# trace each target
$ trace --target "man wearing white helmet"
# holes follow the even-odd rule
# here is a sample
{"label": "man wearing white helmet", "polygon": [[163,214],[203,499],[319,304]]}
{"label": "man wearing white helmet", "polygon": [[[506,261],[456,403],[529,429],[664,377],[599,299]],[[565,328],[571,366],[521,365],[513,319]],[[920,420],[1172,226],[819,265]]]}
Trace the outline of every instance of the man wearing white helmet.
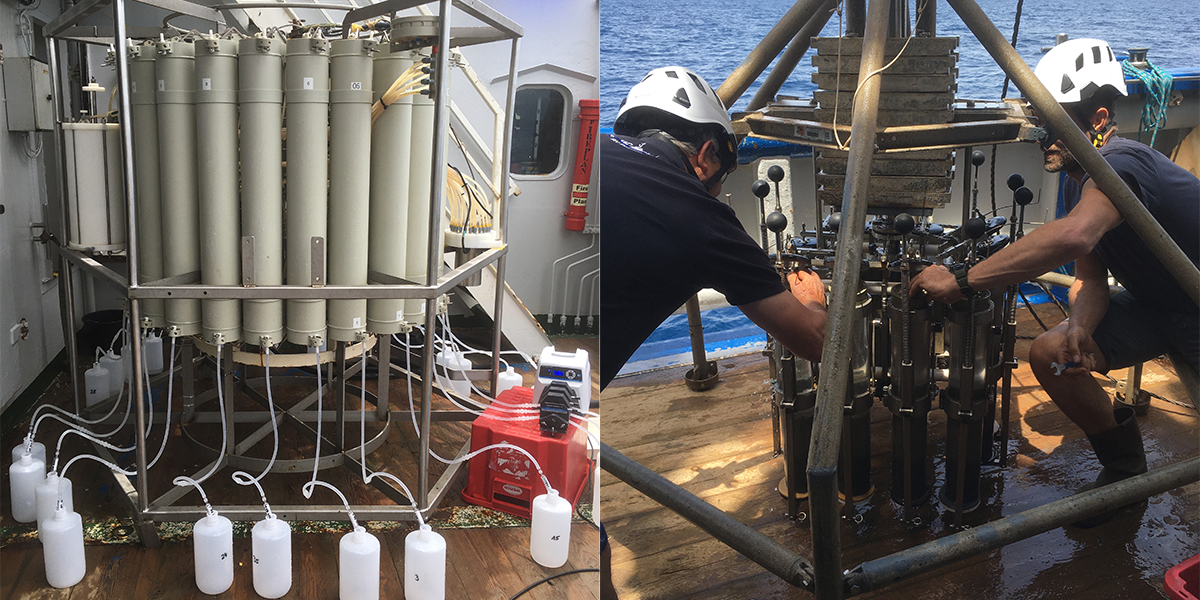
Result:
{"label": "man wearing white helmet", "polygon": [[[953,274],[942,266],[929,267],[911,282],[910,292],[923,291],[936,300],[950,303],[974,292],[1022,282],[1074,260],[1077,280],[1070,290],[1071,317],[1035,340],[1028,357],[1035,376],[1058,407],[1085,432],[1103,469],[1087,490],[1147,471],[1145,452],[1132,407],[1113,408],[1112,401],[1090,373],[1131,366],[1176,349],[1185,357],[1194,371],[1200,369],[1200,312],[1188,296],[1053,132],[1043,147],[1045,171],[1067,173],[1062,194],[1069,214],[1039,228],[989,259]],[[1055,47],[1041,59],[1034,73],[1143,204],[1195,264],[1200,262],[1200,180],[1155,150],[1137,142],[1115,136],[1114,99],[1126,94],[1122,69],[1107,42],[1077,38]],[[1111,272],[1126,290],[1110,298],[1106,272]],[[1109,520],[1111,513],[1076,524],[1087,527]],[[1077,364],[1057,375],[1050,363]]]}
{"label": "man wearing white helmet", "polygon": [[[693,71],[679,66],[653,70],[627,94],[614,125],[615,135],[600,140],[601,246],[601,386],[602,390],[654,329],[703,287],[723,292],[727,300],[795,353],[807,359],[819,360],[825,329],[824,286],[816,275],[805,271],[789,274],[790,294],[762,248],[744,231],[733,210],[716,199],[725,175],[736,168],[737,141],[724,106],[709,85]],[[601,526],[601,599],[616,599],[609,568],[611,555]]]}
{"label": "man wearing white helmet", "polygon": [[616,119],[613,136],[602,139],[600,146],[602,220],[601,255],[601,388],[605,387],[626,361],[659,324],[702,288],[716,289],[754,321],[799,355],[818,360],[823,342],[825,318],[823,286],[815,275],[804,271],[789,276],[794,291],[790,294],[761,247],[745,232],[732,209],[716,199],[725,175],[736,168],[736,141],[727,112],[711,87],[693,71],[680,67],[654,69],[628,93]]}

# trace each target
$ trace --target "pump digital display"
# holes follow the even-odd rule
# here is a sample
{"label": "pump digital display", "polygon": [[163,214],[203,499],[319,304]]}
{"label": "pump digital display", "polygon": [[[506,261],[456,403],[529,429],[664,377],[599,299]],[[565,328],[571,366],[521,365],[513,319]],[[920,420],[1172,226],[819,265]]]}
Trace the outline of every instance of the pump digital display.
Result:
{"label": "pump digital display", "polygon": [[569,381],[576,381],[581,382],[583,378],[582,372],[576,369],[548,366],[542,366],[539,371],[539,377],[546,378]]}

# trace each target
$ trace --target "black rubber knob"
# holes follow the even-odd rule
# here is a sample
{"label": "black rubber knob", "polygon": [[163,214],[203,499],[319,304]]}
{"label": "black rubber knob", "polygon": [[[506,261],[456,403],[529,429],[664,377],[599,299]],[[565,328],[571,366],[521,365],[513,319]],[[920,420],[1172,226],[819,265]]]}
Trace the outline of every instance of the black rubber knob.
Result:
{"label": "black rubber knob", "polygon": [[766,216],[765,222],[769,230],[776,233],[782,232],[787,227],[787,217],[780,212],[774,211]]}
{"label": "black rubber knob", "polygon": [[1014,191],[1014,200],[1018,205],[1025,206],[1032,202],[1033,198],[1033,192],[1027,187],[1023,186]]}
{"label": "black rubber knob", "polygon": [[840,226],[841,216],[840,212],[831,214],[825,219],[823,227],[827,230],[837,232]]}
{"label": "black rubber knob", "polygon": [[764,180],[760,179],[755,181],[751,184],[751,191],[757,198],[765,198],[770,191],[770,184]]}
{"label": "black rubber knob", "polygon": [[981,165],[985,162],[986,158],[985,154],[982,151],[976,150],[972,152],[971,159],[971,164],[977,167]]}
{"label": "black rubber knob", "polygon": [[1018,173],[1013,173],[1008,177],[1007,181],[1007,185],[1011,191],[1015,191],[1025,183],[1023,177]]}
{"label": "black rubber knob", "polygon": [[893,225],[895,231],[902,235],[905,235],[911,232],[915,227],[915,219],[907,213],[901,213],[894,218]]}
{"label": "black rubber knob", "polygon": [[978,217],[972,217],[964,224],[964,231],[969,238],[978,240],[982,236],[986,229],[986,224],[984,220]]}
{"label": "black rubber knob", "polygon": [[769,167],[767,171],[767,175],[770,180],[774,182],[778,182],[782,180],[785,174],[783,168],[778,165],[774,165]]}

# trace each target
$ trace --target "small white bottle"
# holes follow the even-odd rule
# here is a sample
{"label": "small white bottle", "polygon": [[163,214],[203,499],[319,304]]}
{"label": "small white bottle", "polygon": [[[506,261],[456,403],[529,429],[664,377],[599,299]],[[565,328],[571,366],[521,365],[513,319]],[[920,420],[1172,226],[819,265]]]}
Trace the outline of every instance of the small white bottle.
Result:
{"label": "small white bottle", "polygon": [[75,585],[83,579],[86,569],[85,562],[83,533],[81,516],[76,512],[58,509],[51,518],[47,519],[40,532],[40,538],[42,542],[47,582],[54,588],[67,588]]}
{"label": "small white bottle", "polygon": [[164,367],[163,345],[162,338],[152,332],[144,339],[144,352],[147,371],[149,375],[155,375],[163,371]]}
{"label": "small white bottle", "polygon": [[530,549],[532,558],[540,565],[550,568],[560,567],[566,563],[568,557],[572,508],[571,503],[559,496],[556,490],[551,489],[546,493],[535,498],[532,505],[532,517]]}
{"label": "small white bottle", "polygon": [[272,599],[278,598],[289,592],[292,583],[291,536],[290,525],[270,514],[267,518],[255,524],[252,530],[253,583],[256,593],[263,598]]}
{"label": "small white bottle", "polygon": [[339,600],[378,600],[380,579],[380,543],[375,536],[365,531],[363,527],[357,526],[354,531],[342,537],[339,546]]}
{"label": "small white bottle", "polygon": [[430,525],[424,524],[419,529],[408,534],[405,539],[405,581],[403,585],[406,600],[445,600],[446,541],[441,535],[432,531]]}
{"label": "small white bottle", "polygon": [[[30,450],[31,455],[45,464],[46,460],[46,453],[45,444],[38,442],[32,442]],[[21,457],[25,452],[25,445],[23,442],[12,448],[12,463],[19,462]]]}
{"label": "small white bottle", "polygon": [[111,395],[109,372],[98,361],[94,363],[93,367],[85,371],[86,406],[90,407],[102,401]]}
{"label": "small white bottle", "polygon": [[12,516],[17,522],[26,523],[34,523],[37,519],[36,488],[45,478],[45,463],[29,454],[23,454],[20,459],[12,464],[9,470],[10,494]]}
{"label": "small white bottle", "polygon": [[522,376],[514,371],[513,366],[508,366],[504,372],[498,374],[496,389],[496,397],[505,391],[522,385],[523,381]]}
{"label": "small white bottle", "polygon": [[465,397],[469,397],[471,392],[471,385],[467,373],[472,367],[470,361],[466,358],[464,353],[447,350],[442,350],[435,356],[436,370],[436,380],[445,388]]}
{"label": "small white bottle", "polygon": [[53,516],[57,508],[57,504],[61,493],[64,509],[69,512],[73,511],[73,495],[72,484],[69,479],[58,476],[56,472],[52,471],[46,474],[46,478],[35,487],[36,509],[36,517],[39,530],[39,535],[44,522]]}
{"label": "small white bottle", "polygon": [[229,519],[214,512],[196,521],[193,530],[194,554],[196,585],[203,594],[217,595],[226,591],[231,587],[234,576],[234,567],[232,525]]}
{"label": "small white bottle", "polygon": [[123,387],[123,366],[120,357],[109,349],[99,360],[100,366],[107,370],[109,375],[109,396],[119,395]]}

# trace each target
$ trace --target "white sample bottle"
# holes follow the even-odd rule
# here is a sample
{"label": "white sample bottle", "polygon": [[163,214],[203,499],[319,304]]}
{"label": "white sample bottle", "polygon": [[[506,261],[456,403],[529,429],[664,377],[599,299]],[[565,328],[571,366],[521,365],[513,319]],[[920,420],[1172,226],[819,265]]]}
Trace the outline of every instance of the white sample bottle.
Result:
{"label": "white sample bottle", "polygon": [[560,567],[566,563],[568,557],[572,508],[571,503],[559,496],[556,490],[551,489],[546,493],[535,498],[532,505],[532,517],[530,549],[532,558],[540,565],[550,568]]}
{"label": "white sample bottle", "polygon": [[252,530],[253,585],[256,593],[263,598],[272,599],[281,597],[290,590],[292,583],[291,536],[290,525],[270,514],[265,519],[256,523]]}
{"label": "white sample bottle", "polygon": [[109,376],[109,372],[97,361],[92,368],[85,371],[86,406],[90,407],[102,401],[111,395]]}
{"label": "white sample bottle", "polygon": [[46,476],[44,480],[35,487],[36,508],[36,517],[39,530],[39,538],[41,528],[47,519],[52,518],[57,508],[58,500],[60,496],[60,485],[64,509],[69,512],[73,511],[73,495],[72,484],[69,479],[59,477],[56,472],[50,471]]}
{"label": "white sample bottle", "polygon": [[441,535],[432,531],[430,525],[424,524],[419,529],[408,534],[405,539],[404,570],[405,581],[403,585],[405,600],[445,600],[446,541]]}
{"label": "white sample bottle", "polygon": [[9,470],[10,496],[12,517],[18,522],[25,523],[31,523],[37,521],[36,488],[45,478],[45,462],[27,454],[23,454],[19,459],[11,465]]}
{"label": "white sample bottle", "polygon": [[119,395],[123,387],[123,365],[120,357],[110,350],[103,356],[99,360],[100,366],[107,370],[109,375],[109,396]]}
{"label": "white sample bottle", "polygon": [[42,542],[47,582],[54,588],[68,588],[80,582],[85,574],[84,542],[81,517],[77,512],[58,509],[53,516],[47,519],[39,534]]}
{"label": "white sample bottle", "polygon": [[450,350],[442,350],[435,357],[435,371],[436,379],[443,388],[454,392],[465,397],[469,397],[471,392],[471,385],[467,373],[472,367],[470,361],[466,358],[464,353]]}
{"label": "white sample bottle", "polygon": [[498,374],[496,389],[496,397],[505,391],[522,385],[523,381],[522,376],[514,371],[513,367],[508,366],[504,372]]}
{"label": "white sample bottle", "polygon": [[202,593],[210,595],[217,595],[226,591],[231,587],[234,576],[234,567],[232,525],[229,519],[214,512],[196,521],[193,530],[195,576],[197,586]]}
{"label": "white sample bottle", "polygon": [[163,345],[162,338],[155,334],[151,333],[144,339],[144,354],[148,375],[155,375],[163,371],[164,367]]}
{"label": "white sample bottle", "polygon": [[363,527],[357,526],[354,531],[342,537],[339,546],[339,600],[379,600],[380,569],[380,543],[375,536],[365,531]]}
{"label": "white sample bottle", "polygon": [[[39,442],[32,442],[30,452],[33,457],[42,461],[44,465],[46,461],[46,450],[44,444]],[[23,442],[12,448],[12,463],[19,462],[21,457],[25,452],[25,445]]]}

